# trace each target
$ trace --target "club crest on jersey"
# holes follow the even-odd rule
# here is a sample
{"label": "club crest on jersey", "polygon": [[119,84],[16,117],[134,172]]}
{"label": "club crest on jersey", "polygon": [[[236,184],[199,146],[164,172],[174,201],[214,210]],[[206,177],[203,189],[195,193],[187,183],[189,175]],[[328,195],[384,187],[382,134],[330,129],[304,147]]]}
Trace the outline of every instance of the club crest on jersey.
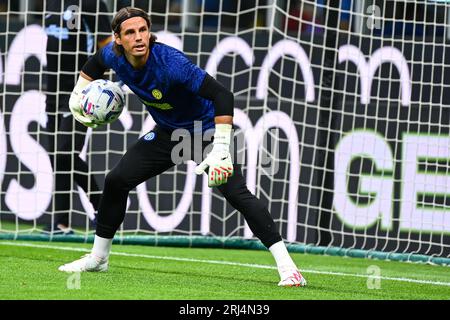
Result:
{"label": "club crest on jersey", "polygon": [[157,135],[153,132],[151,132],[147,133],[144,137],[144,140],[149,141],[154,140],[154,139],[156,136]]}
{"label": "club crest on jersey", "polygon": [[155,99],[160,100],[162,97],[162,93],[161,91],[157,89],[153,89],[152,91],[152,95]]}

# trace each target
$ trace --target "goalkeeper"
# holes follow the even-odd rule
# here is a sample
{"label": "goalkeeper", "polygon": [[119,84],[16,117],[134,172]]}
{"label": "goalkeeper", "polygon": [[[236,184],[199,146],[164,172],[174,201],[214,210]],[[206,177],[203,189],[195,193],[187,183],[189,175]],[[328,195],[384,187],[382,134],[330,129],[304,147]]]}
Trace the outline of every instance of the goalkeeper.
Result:
{"label": "goalkeeper", "polygon": [[[154,130],[141,138],[129,148],[120,161],[107,175],[98,213],[95,239],[91,253],[71,263],[61,266],[58,270],[69,272],[96,271],[106,271],[108,267],[108,260],[113,238],[124,219],[129,191],[145,181],[162,173],[175,165],[171,154],[176,142],[171,140],[171,132],[177,129],[187,129],[193,137],[209,129],[215,130],[212,150],[195,169],[197,174],[201,174],[207,170],[209,187],[217,187],[230,204],[243,214],[251,230],[272,253],[276,262],[280,277],[279,286],[304,286],[307,282],[302,276],[290,256],[272,218],[263,203],[248,190],[239,165],[233,164],[229,149],[232,135],[234,95],[203,70],[189,61],[183,53],[171,47],[155,41],[156,37],[150,33],[151,22],[146,12],[135,8],[127,7],[119,10],[112,22],[112,27],[115,37],[114,41],[100,50],[86,62],[71,96],[69,105],[75,118],[84,125],[95,128],[100,124],[84,116],[80,107],[81,90],[93,80],[101,78],[107,69],[113,69],[117,75],[140,99],[157,124]],[[201,132],[197,132],[196,120],[201,122]],[[203,150],[195,150],[194,154],[203,153]],[[207,147],[209,143],[203,142],[203,149]]]}

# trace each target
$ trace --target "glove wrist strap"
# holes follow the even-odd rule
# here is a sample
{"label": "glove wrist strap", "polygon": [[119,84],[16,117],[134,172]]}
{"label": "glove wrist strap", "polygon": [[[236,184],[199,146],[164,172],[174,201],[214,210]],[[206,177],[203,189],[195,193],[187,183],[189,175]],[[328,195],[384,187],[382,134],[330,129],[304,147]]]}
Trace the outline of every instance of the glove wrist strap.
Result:
{"label": "glove wrist strap", "polygon": [[72,92],[77,94],[81,93],[84,88],[88,86],[91,82],[91,81],[86,79],[81,76],[79,76],[76,84]]}
{"label": "glove wrist strap", "polygon": [[232,125],[228,124],[216,124],[215,127],[214,142],[212,143],[217,144],[223,144],[229,146],[230,144],[232,132]]}

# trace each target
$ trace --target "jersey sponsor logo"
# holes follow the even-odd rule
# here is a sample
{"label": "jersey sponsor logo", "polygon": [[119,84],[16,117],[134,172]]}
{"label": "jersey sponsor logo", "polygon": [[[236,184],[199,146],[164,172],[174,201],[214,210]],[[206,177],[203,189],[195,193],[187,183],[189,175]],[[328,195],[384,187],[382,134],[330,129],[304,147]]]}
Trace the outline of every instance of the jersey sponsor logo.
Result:
{"label": "jersey sponsor logo", "polygon": [[156,108],[162,110],[169,110],[174,108],[168,103],[155,103],[142,100],[141,100],[145,105]]}
{"label": "jersey sponsor logo", "polygon": [[161,91],[157,89],[153,89],[152,92],[153,97],[158,100],[160,100],[162,97],[162,93]]}
{"label": "jersey sponsor logo", "polygon": [[144,140],[149,141],[154,140],[154,139],[156,136],[157,135],[153,132],[151,132],[147,133],[144,137]]}

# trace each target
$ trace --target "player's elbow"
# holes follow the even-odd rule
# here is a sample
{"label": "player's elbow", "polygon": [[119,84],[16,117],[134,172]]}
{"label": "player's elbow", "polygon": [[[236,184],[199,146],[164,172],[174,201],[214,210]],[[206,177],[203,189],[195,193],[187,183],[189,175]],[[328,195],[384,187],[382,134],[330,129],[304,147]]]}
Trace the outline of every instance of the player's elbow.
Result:
{"label": "player's elbow", "polygon": [[233,93],[208,74],[207,73],[199,91],[200,96],[207,99],[212,100],[215,107],[215,116],[222,116],[224,115],[233,116],[234,108],[234,97]]}
{"label": "player's elbow", "polygon": [[234,112],[234,94],[230,91],[224,88],[217,92],[216,97],[214,100],[215,110],[215,116],[225,116],[223,115],[233,116]]}

